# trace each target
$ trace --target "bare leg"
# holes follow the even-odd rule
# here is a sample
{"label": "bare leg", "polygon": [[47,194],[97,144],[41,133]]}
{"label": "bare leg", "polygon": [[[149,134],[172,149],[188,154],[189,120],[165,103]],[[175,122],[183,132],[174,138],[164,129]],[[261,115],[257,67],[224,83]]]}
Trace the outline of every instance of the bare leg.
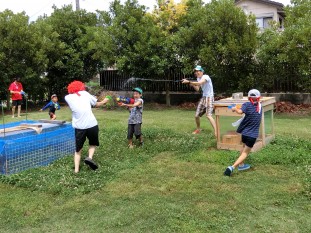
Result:
{"label": "bare leg", "polygon": [[21,105],[18,105],[18,117],[22,117],[20,115],[21,109]]}
{"label": "bare leg", "polygon": [[232,166],[235,168],[239,165],[244,163],[245,158],[246,159],[252,148],[248,147],[249,146],[244,145],[243,149],[240,155],[240,156]]}
{"label": "bare leg", "polygon": [[200,117],[198,116],[196,116],[195,119],[197,129],[200,130]]}
{"label": "bare leg", "polygon": [[16,107],[14,105],[12,108],[12,118],[14,118],[15,110]]}
{"label": "bare leg", "polygon": [[215,120],[214,120],[212,116],[208,115],[207,117],[209,121],[212,126],[214,131],[214,134],[217,138],[217,133]]}
{"label": "bare leg", "polygon": [[75,168],[74,172],[77,173],[79,172],[80,161],[81,157],[81,153],[82,149],[78,152],[75,152],[74,158],[74,162]]}
{"label": "bare leg", "polygon": [[130,139],[129,138],[128,143],[129,148],[131,148],[132,150],[133,146],[133,141],[134,140]]}
{"label": "bare leg", "polygon": [[88,157],[92,159],[93,159],[93,156],[95,152],[96,146],[94,146],[90,145],[89,147],[88,154],[89,152]]}
{"label": "bare leg", "polygon": [[51,120],[55,120],[56,119],[56,115],[54,114],[51,119]]}

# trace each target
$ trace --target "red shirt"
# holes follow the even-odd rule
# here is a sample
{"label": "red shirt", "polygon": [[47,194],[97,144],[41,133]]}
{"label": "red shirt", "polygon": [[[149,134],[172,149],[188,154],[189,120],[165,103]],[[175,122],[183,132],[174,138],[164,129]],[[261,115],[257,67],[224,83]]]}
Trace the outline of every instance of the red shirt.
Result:
{"label": "red shirt", "polygon": [[[14,82],[10,84],[9,89],[11,91],[16,91],[21,92],[23,89],[23,87],[21,83],[19,82],[15,82],[14,80]],[[12,95],[12,100],[22,100],[22,95],[19,93],[14,93],[10,94]]]}

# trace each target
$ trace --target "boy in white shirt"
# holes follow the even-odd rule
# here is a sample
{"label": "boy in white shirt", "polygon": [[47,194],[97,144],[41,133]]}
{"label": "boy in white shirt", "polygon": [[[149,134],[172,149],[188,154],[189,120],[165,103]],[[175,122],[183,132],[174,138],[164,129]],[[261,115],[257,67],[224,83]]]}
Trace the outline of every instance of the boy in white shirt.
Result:
{"label": "boy in white shirt", "polygon": [[69,84],[67,88],[69,94],[65,96],[65,99],[70,108],[72,112],[72,125],[75,130],[76,150],[74,157],[74,166],[75,164],[74,172],[78,174],[80,164],[81,156],[81,152],[87,137],[89,141],[88,157],[86,157],[84,161],[91,169],[95,170],[99,167],[97,165],[93,160],[93,156],[96,148],[99,144],[98,134],[99,132],[98,123],[92,111],[91,107],[98,107],[105,104],[109,101],[106,97],[102,102],[97,102],[97,99],[86,91],[85,90],[85,86],[82,82],[78,81],[74,81]]}
{"label": "boy in white shirt", "polygon": [[182,82],[184,84],[188,84],[192,86],[196,91],[199,91],[201,86],[202,92],[202,97],[197,107],[195,118],[197,128],[196,129],[193,133],[194,134],[198,134],[201,132],[200,125],[200,117],[206,114],[207,117],[212,126],[214,131],[214,135],[217,136],[216,124],[215,121],[212,116],[213,109],[214,95],[213,86],[211,78],[207,75],[204,74],[204,69],[200,66],[196,66],[194,69],[195,75],[197,79],[197,82],[190,81],[186,79],[183,79]]}

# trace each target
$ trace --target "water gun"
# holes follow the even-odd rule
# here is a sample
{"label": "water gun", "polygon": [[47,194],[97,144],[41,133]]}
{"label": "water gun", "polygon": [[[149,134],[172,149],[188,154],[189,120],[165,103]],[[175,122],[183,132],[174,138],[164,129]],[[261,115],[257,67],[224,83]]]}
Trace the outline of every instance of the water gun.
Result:
{"label": "water gun", "polygon": [[118,103],[118,105],[121,105],[122,103],[127,104],[134,104],[135,102],[136,101],[132,98],[120,96],[119,95],[116,99],[116,100]]}
{"label": "water gun", "polygon": [[240,104],[232,104],[228,106],[228,109],[232,109],[234,107],[237,109],[241,109],[242,105]]}
{"label": "water gun", "polygon": [[54,108],[57,110],[61,109],[60,108],[60,104],[59,106],[58,102],[54,103],[52,104],[54,104]]}
{"label": "water gun", "polygon": [[108,95],[104,97],[106,98],[104,99],[109,99],[107,100],[112,101],[112,97]]}
{"label": "water gun", "polygon": [[27,98],[28,94],[23,91],[21,91],[20,94],[23,95]]}

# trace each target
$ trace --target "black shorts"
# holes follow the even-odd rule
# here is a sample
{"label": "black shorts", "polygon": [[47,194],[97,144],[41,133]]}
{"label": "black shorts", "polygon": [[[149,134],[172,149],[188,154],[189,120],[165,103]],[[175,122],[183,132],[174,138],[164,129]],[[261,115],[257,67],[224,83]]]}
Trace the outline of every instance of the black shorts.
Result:
{"label": "black shorts", "polygon": [[22,105],[22,100],[13,100],[12,102],[12,106],[16,106],[14,107]]}
{"label": "black shorts", "polygon": [[136,138],[139,138],[141,134],[141,123],[137,124],[128,124],[128,134],[127,139],[131,139],[133,138],[133,134],[135,134]]}
{"label": "black shorts", "polygon": [[76,152],[79,152],[83,147],[84,143],[86,140],[87,137],[89,141],[89,145],[94,146],[99,146],[99,140],[98,136],[99,130],[98,125],[94,126],[94,127],[86,129],[75,129],[75,134],[76,148]]}
{"label": "black shorts", "polygon": [[51,111],[48,113],[51,119],[53,118],[55,114],[55,110],[54,112],[52,111]]}
{"label": "black shorts", "polygon": [[248,136],[242,135],[242,143],[243,143],[248,147],[252,148],[254,145],[257,139],[257,138],[250,137]]}

